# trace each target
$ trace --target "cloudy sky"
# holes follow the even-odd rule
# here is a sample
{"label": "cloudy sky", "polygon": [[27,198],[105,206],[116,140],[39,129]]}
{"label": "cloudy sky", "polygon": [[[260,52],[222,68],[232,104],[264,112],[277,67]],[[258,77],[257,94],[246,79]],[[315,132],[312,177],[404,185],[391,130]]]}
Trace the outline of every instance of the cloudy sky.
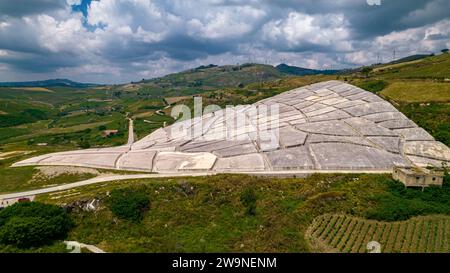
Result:
{"label": "cloudy sky", "polygon": [[105,83],[118,83],[150,78],[206,64],[232,64],[250,62],[274,64],[284,63],[311,68],[345,68],[375,63],[379,56],[383,62],[392,60],[394,49],[398,58],[417,53],[432,53],[450,47],[450,0],[381,0],[381,5],[369,5],[366,0],[108,0],[0,0],[0,81],[17,81],[53,78],[68,78],[79,81]]}

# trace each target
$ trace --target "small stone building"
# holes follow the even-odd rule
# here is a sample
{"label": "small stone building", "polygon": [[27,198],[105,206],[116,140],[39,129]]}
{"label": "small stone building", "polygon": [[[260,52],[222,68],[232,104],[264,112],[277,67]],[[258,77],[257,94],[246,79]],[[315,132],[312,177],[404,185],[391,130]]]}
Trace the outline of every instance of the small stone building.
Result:
{"label": "small stone building", "polygon": [[423,187],[421,188],[432,186],[443,186],[444,171],[438,171],[434,169],[416,168],[405,168],[395,167],[393,173],[393,178],[401,182],[407,187]]}

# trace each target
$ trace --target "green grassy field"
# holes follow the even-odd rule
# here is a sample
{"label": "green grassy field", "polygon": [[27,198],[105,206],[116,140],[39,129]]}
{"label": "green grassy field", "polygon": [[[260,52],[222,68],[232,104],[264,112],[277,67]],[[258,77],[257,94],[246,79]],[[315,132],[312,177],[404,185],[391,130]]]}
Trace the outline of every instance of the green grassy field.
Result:
{"label": "green grassy field", "polygon": [[[69,235],[69,239],[96,245],[107,251],[116,252],[309,252],[314,250],[308,242],[306,231],[316,217],[325,214],[343,214],[389,222],[410,219],[415,216],[433,214],[450,215],[450,189],[448,183],[444,188],[416,189],[405,189],[401,183],[393,181],[388,175],[333,175],[313,175],[307,178],[289,178],[281,179],[254,177],[242,175],[219,175],[208,177],[135,180],[98,184],[46,196],[39,196],[37,200],[58,204],[70,204],[81,200],[86,202],[95,197],[101,200],[100,210],[89,212],[73,209],[71,215],[75,218],[76,226]],[[138,223],[117,219],[105,205],[108,199],[107,194],[114,188],[137,188],[148,195],[151,204],[142,221]],[[257,199],[255,216],[246,214],[246,209],[240,199],[243,191],[249,188],[254,189]]]}
{"label": "green grassy field", "polygon": [[390,65],[378,67],[376,69],[376,75],[383,78],[388,79],[424,79],[443,80],[450,77],[450,68],[449,64],[450,58],[450,54],[441,54],[443,55],[434,56],[422,59],[418,61],[394,65],[395,66]]}
{"label": "green grassy field", "polygon": [[[6,159],[0,161],[0,193],[5,193],[37,189],[48,186],[68,183],[75,182],[91,178],[97,175],[87,173],[61,173],[57,175],[48,177],[40,173],[38,169],[34,167],[24,167],[10,168],[11,164],[21,159],[30,157],[30,155],[20,155],[22,156],[13,157]],[[30,154],[35,155],[42,153],[43,152],[35,152]]]}
{"label": "green grassy field", "polygon": [[396,82],[392,83],[386,88],[382,90],[380,94],[384,97],[397,102],[414,103],[431,103],[435,102],[440,103],[440,102],[449,103],[450,101],[450,83],[424,82],[419,82],[412,81],[408,82]]}
{"label": "green grassy field", "polygon": [[34,177],[40,172],[33,167],[23,167],[19,168],[0,168],[0,175],[2,176],[2,180],[0,183],[0,193],[7,193],[21,191],[31,190],[51,186],[75,182],[85,180],[90,178],[95,177],[95,175],[87,174],[72,174],[68,173],[59,175],[55,177],[50,178],[42,177]]}

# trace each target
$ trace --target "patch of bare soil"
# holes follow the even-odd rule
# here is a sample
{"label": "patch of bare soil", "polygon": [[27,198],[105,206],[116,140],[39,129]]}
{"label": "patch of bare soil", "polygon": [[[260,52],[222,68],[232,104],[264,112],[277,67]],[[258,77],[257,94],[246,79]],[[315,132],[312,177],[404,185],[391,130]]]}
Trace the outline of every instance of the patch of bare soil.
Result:
{"label": "patch of bare soil", "polygon": [[74,175],[81,174],[91,174],[97,176],[101,174],[98,170],[89,168],[78,167],[66,166],[40,166],[35,168],[40,171],[33,176],[33,180],[45,178],[46,179],[51,179],[64,174]]}
{"label": "patch of bare soil", "polygon": [[6,152],[0,153],[0,160],[4,160],[10,158],[21,155],[25,155],[34,152],[32,151],[10,151]]}

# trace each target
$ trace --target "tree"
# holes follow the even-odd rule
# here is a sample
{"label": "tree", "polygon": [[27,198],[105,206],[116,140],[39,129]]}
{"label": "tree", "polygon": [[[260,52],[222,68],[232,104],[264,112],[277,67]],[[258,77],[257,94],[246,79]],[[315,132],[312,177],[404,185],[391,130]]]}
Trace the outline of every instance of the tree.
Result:
{"label": "tree", "polygon": [[26,203],[17,203],[0,211],[0,243],[12,245],[23,248],[34,246],[39,246],[48,243],[53,240],[65,238],[68,232],[73,225],[72,220],[63,208],[57,206],[35,202],[28,202]]}
{"label": "tree", "polygon": [[449,49],[445,49],[441,50],[441,52],[445,54],[449,52]]}
{"label": "tree", "polygon": [[374,68],[368,67],[363,67],[361,71],[361,73],[362,73],[367,77],[368,77],[370,73],[373,69]]}

